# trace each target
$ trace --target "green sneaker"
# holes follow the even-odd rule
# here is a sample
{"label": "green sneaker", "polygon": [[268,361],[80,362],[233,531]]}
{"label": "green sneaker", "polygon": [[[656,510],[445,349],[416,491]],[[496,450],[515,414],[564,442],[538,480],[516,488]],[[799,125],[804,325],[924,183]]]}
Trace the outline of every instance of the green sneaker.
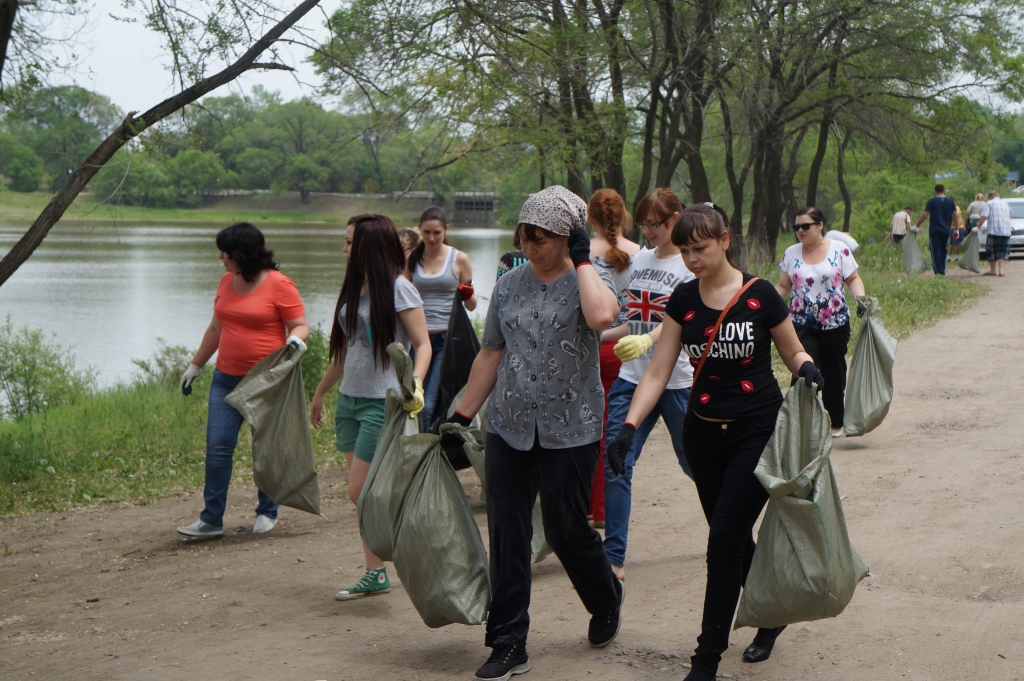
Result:
{"label": "green sneaker", "polygon": [[386,573],[386,568],[382,568],[374,570],[367,570],[363,577],[353,586],[345,590],[335,593],[335,599],[340,601],[351,600],[373,595],[378,595],[390,593],[391,586]]}

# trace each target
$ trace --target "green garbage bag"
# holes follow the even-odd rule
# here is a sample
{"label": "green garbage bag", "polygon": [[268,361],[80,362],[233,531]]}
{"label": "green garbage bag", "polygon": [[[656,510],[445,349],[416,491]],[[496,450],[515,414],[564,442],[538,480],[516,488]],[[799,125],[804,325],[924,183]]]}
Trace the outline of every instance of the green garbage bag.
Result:
{"label": "green garbage bag", "polygon": [[911,276],[922,273],[928,269],[928,264],[923,255],[916,241],[916,235],[912,233],[908,233],[902,241],[903,247],[903,255],[905,271]]}
{"label": "green garbage bag", "polygon": [[392,343],[386,348],[396,372],[403,395],[399,395],[392,388],[386,392],[384,423],[379,436],[373,461],[357,503],[361,535],[374,555],[383,560],[392,561],[395,525],[405,493],[405,487],[394,482],[411,480],[417,463],[406,459],[402,450],[404,438],[419,433],[419,419],[410,418],[408,413],[402,406],[402,402],[411,399],[414,390],[413,363],[405,348],[399,343]]}
{"label": "green garbage bag", "polygon": [[771,496],[759,531],[757,545],[739,605],[735,627],[773,627],[838,616],[851,600],[856,586],[869,572],[850,542],[836,482],[830,462],[832,440],[830,418],[815,390],[799,381],[788,393],[778,416],[774,434],[765,449],[754,473]]}
{"label": "green garbage bag", "polygon": [[[486,438],[484,416],[489,402],[489,397],[473,419],[467,432],[473,436],[472,440],[467,439],[463,446],[463,451],[480,479],[483,490],[480,497],[481,503],[486,503],[486,477],[484,465]],[[532,511],[533,534],[531,548],[534,563],[539,563],[552,553],[550,545],[546,542],[539,493]],[[459,393],[449,409],[449,416],[453,414],[462,397],[465,387]],[[445,453],[452,459],[450,452]]]}
{"label": "green garbage bag", "polygon": [[[475,625],[484,622],[490,606],[488,558],[480,532],[459,479],[440,445],[440,435],[423,434],[404,438],[403,456],[416,471],[405,487],[404,497],[396,524],[393,560],[398,575],[413,604],[428,627],[435,628],[455,623]],[[454,430],[464,437],[472,437],[458,424],[443,424],[441,434]]]}
{"label": "green garbage bag", "polygon": [[225,399],[227,403],[236,408],[250,425],[252,432],[253,475],[256,486],[278,504],[320,515],[319,490],[300,363],[303,352],[289,344],[257,363]]}
{"label": "green garbage bag", "polygon": [[977,273],[981,272],[980,264],[979,245],[979,240],[978,233],[972,231],[968,235],[961,243],[961,255],[958,263],[959,267]]}
{"label": "green garbage bag", "polygon": [[867,309],[859,329],[852,356],[847,387],[843,428],[846,436],[860,436],[873,430],[881,424],[888,412],[893,395],[893,367],[896,353],[897,341],[889,335],[882,322],[879,303],[875,297],[859,296],[856,301]]}

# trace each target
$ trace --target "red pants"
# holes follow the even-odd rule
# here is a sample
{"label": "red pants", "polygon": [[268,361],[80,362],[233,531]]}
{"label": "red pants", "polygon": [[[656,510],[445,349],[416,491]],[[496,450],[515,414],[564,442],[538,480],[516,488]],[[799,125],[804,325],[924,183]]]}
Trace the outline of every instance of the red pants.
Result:
{"label": "red pants", "polygon": [[[607,396],[611,386],[618,377],[622,363],[614,353],[613,349],[617,341],[602,342],[600,360],[601,378],[605,394],[605,404],[602,433],[607,425]],[[603,436],[599,448],[599,455],[596,472],[590,495],[590,503],[591,515],[595,521],[605,521],[604,480],[604,455],[605,441]]]}

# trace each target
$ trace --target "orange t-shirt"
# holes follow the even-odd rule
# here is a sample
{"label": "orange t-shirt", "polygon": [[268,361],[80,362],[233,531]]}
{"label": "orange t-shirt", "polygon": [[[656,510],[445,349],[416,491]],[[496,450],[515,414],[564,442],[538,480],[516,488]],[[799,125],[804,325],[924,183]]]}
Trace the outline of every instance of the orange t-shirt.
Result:
{"label": "orange t-shirt", "polygon": [[243,295],[236,292],[232,285],[233,273],[225,273],[220,281],[214,303],[214,314],[222,327],[218,348],[216,367],[223,373],[237,376],[247,374],[250,369],[263,358],[284,346],[286,340],[284,320],[296,319],[305,315],[304,305],[294,283],[279,271],[271,270],[261,285],[251,294]]}

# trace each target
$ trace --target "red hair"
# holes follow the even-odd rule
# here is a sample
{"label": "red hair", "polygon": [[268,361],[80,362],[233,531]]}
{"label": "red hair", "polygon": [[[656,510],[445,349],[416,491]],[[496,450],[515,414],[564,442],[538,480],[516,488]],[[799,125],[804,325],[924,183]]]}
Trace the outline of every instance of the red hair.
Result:
{"label": "red hair", "polygon": [[677,196],[670,188],[665,187],[656,189],[642,198],[636,208],[635,219],[639,222],[644,222],[651,218],[655,218],[661,221],[667,220],[675,213],[681,213],[686,206],[681,202]]}
{"label": "red hair", "polygon": [[614,189],[599,189],[593,194],[588,205],[588,213],[599,233],[609,242],[610,248],[606,256],[616,271],[621,272],[628,268],[630,264],[630,258],[627,253],[618,248],[617,241],[623,227],[627,224],[628,216],[623,199]]}

